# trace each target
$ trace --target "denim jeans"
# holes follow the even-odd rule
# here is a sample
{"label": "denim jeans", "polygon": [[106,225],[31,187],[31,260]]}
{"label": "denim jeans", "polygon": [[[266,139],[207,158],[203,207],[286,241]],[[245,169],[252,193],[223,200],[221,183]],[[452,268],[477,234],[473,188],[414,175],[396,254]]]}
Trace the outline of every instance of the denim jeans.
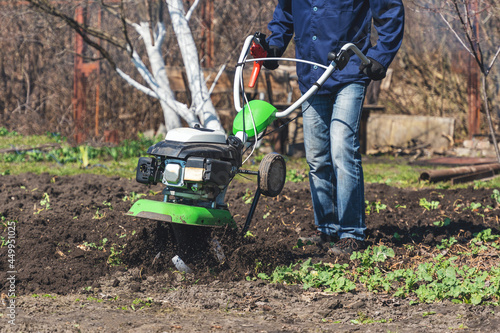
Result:
{"label": "denim jeans", "polygon": [[314,212],[315,223],[319,231],[331,235],[337,234],[340,239],[349,237],[364,241],[365,220],[364,183],[359,140],[359,127],[366,86],[359,83],[351,83],[340,87],[335,92],[325,95],[317,95],[310,98],[308,102],[303,104],[303,123],[306,158],[310,168],[309,178]]}

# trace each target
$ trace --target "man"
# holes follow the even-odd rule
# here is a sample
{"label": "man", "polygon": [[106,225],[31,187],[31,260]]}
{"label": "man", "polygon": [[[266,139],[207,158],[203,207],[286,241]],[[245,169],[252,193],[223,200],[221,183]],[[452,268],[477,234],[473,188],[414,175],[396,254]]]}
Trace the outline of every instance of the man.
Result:
{"label": "man", "polygon": [[[353,252],[364,248],[365,212],[363,172],[359,150],[359,126],[366,87],[370,81],[383,79],[402,42],[404,26],[404,11],[402,0],[279,0],[272,19],[268,26],[271,33],[268,39],[268,57],[281,57],[293,36],[296,47],[296,57],[326,65],[329,51],[338,52],[343,45],[352,42],[371,60],[370,66],[363,66],[358,56],[353,56],[343,70],[334,72],[318,93],[303,104],[303,121],[306,158],[310,168],[309,174],[315,222],[319,234],[309,238],[302,238],[317,243],[327,243],[339,239],[329,251],[333,255]],[[315,65],[296,63],[300,90],[304,94],[324,72]],[[372,21],[378,35],[376,45],[370,42]],[[277,61],[268,60],[263,63],[266,68],[274,69],[278,67]]]}

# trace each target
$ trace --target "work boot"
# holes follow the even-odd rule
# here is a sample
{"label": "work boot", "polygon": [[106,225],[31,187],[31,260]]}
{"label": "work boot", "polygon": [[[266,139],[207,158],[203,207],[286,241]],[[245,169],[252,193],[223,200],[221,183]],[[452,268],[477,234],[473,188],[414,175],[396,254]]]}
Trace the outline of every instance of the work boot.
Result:
{"label": "work boot", "polygon": [[331,256],[332,255],[351,254],[356,251],[360,251],[366,248],[365,242],[352,238],[343,238],[334,244],[334,246],[329,249],[328,252]]}
{"label": "work boot", "polygon": [[305,236],[299,237],[299,241],[300,241],[305,245],[322,245],[327,243],[331,243],[335,242],[336,238],[336,236],[329,235],[319,231],[316,231],[315,233],[309,236],[303,237]]}

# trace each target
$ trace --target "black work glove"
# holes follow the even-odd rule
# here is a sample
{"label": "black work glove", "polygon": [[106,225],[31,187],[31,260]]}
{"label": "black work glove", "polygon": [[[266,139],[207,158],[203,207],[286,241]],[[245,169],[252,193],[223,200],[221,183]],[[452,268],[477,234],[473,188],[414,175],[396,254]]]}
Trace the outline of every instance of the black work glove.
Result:
{"label": "black work glove", "polygon": [[[267,53],[267,57],[281,57],[282,53],[279,47],[272,45],[266,49]],[[265,68],[270,69],[268,70],[273,70],[279,67],[279,64],[277,60],[265,60],[263,64]]]}
{"label": "black work glove", "polygon": [[366,75],[371,79],[375,81],[382,80],[386,75],[386,69],[377,61],[369,57],[367,58],[370,60],[370,64],[366,65],[362,63],[359,67],[359,69],[360,73],[364,73]]}

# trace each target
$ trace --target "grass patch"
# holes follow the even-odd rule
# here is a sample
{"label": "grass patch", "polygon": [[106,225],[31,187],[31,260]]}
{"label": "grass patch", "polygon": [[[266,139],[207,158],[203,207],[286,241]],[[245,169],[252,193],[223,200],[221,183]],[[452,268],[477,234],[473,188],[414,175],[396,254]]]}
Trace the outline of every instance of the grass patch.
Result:
{"label": "grass patch", "polygon": [[37,174],[46,173],[56,176],[68,176],[80,174],[94,174],[108,176],[119,176],[125,178],[131,179],[135,177],[135,169],[137,165],[137,157],[118,160],[120,161],[103,161],[95,159],[90,160],[88,166],[84,168],[80,163],[68,163],[60,165],[60,164],[52,162],[39,162],[35,163],[26,161],[14,163],[0,162],[0,175],[14,175],[28,172]]}
{"label": "grass patch", "polygon": [[66,138],[63,137],[58,134],[52,133],[47,132],[46,135],[37,135],[25,136],[18,133],[14,131],[11,132],[0,126],[0,149],[11,148],[14,146],[18,148],[23,147],[34,147],[46,144],[55,143],[62,144],[66,142]]}
{"label": "grass patch", "polygon": [[485,268],[472,267],[458,256],[472,257],[483,251],[497,250],[499,246],[499,237],[491,234],[491,229],[486,229],[475,236],[468,244],[468,251],[459,253],[459,256],[438,254],[431,258],[417,263],[409,263],[406,268],[392,269],[383,264],[395,255],[393,249],[383,246],[368,247],[365,251],[355,252],[351,255],[351,264],[312,263],[311,258],[304,262],[278,267],[270,274],[258,273],[257,277],[271,283],[294,284],[302,285],[303,289],[316,288],[335,293],[368,291],[375,293],[384,293],[397,297],[409,299],[411,304],[424,303],[431,303],[447,300],[457,303],[478,305],[487,304],[498,306],[500,302],[500,268],[494,266]]}
{"label": "grass patch", "polygon": [[421,187],[424,185],[418,182],[421,170],[407,164],[389,163],[372,163],[363,164],[364,175],[366,183],[380,183],[396,187]]}

